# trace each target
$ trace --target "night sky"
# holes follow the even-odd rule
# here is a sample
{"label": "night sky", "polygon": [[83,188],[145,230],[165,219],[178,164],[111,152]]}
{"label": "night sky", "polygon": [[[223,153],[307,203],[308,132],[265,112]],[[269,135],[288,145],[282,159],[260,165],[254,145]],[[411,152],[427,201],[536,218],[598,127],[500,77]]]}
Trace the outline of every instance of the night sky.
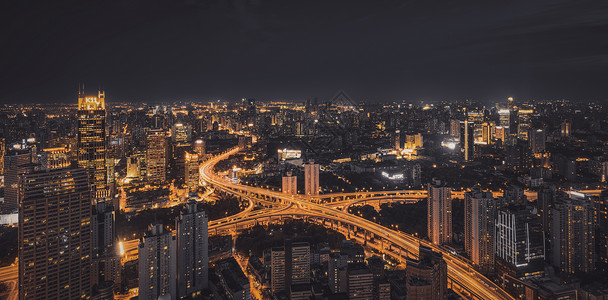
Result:
{"label": "night sky", "polygon": [[357,100],[380,101],[427,101],[471,99],[487,102],[503,101],[508,95],[520,100],[545,99],[595,100],[608,103],[608,1],[597,0],[455,1],[380,1],[281,0],[233,1],[229,0],[65,1],[27,1],[7,0],[0,3],[0,103],[35,102],[75,102],[78,84],[82,82],[91,92],[102,86],[106,91],[109,101],[158,101],[256,98],[262,100],[282,100],[329,99],[341,89]]}

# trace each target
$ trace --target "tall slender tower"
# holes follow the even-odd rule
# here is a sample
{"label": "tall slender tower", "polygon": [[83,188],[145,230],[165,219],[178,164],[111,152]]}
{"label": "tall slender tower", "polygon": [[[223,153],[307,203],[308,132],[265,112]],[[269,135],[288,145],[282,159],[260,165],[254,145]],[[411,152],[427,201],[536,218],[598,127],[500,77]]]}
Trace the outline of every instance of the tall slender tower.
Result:
{"label": "tall slender tower", "polygon": [[96,201],[104,201],[108,194],[107,172],[106,165],[107,152],[106,135],[106,127],[105,92],[101,91],[95,96],[85,95],[81,88],[78,95],[78,124],[77,155],[78,167],[88,169],[89,171],[90,182],[94,189],[94,194]]}
{"label": "tall slender tower", "polygon": [[78,169],[65,169],[24,173],[19,176],[19,198],[20,202],[19,235],[19,299],[88,299],[91,295],[91,194],[87,169]]}
{"label": "tall slender tower", "polygon": [[175,238],[170,231],[164,231],[162,224],[152,224],[144,237],[140,239],[139,248],[139,299],[146,300],[155,300],[164,295],[170,299],[176,299],[176,279]]}
{"label": "tall slender tower", "polygon": [[427,217],[428,237],[433,244],[439,245],[452,242],[452,209],[451,188],[442,185],[441,181],[434,179],[432,184],[428,184],[428,198],[427,203],[428,213]]}
{"label": "tall slender tower", "polygon": [[195,297],[196,293],[207,287],[208,281],[208,220],[204,211],[198,211],[196,202],[190,202],[184,209],[176,221],[177,239],[177,291],[179,298],[190,296]]}
{"label": "tall slender tower", "polygon": [[319,164],[315,164],[314,162],[310,162],[304,165],[305,173],[305,195],[319,195]]}
{"label": "tall slender tower", "polygon": [[166,173],[167,157],[166,159],[167,145],[165,130],[160,129],[158,130],[149,130],[147,137],[147,150],[146,154],[147,172],[147,180],[152,182],[165,181],[166,177]]}
{"label": "tall slender tower", "polygon": [[465,193],[465,249],[474,264],[484,273],[489,273],[493,271],[495,258],[494,243],[494,224],[496,211],[495,206],[495,201],[491,192],[483,191],[479,188],[475,188],[470,192]]}

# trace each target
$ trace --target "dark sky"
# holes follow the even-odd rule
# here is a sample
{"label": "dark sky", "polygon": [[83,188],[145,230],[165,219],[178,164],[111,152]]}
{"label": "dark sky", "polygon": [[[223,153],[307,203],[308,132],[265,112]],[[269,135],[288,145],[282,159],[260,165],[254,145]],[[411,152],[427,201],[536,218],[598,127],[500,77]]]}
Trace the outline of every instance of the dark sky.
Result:
{"label": "dark sky", "polygon": [[82,81],[92,92],[100,86],[106,89],[109,101],[155,101],[257,98],[263,100],[287,99],[330,98],[339,90],[344,90],[357,100],[440,100],[473,99],[483,101],[497,101],[512,95],[521,100],[535,99],[608,100],[608,1],[596,0],[571,1],[555,0],[495,1],[484,0],[460,1],[390,1],[272,0],[268,1],[196,0],[49,1],[7,0],[0,3],[0,103],[74,101],[78,84]]}

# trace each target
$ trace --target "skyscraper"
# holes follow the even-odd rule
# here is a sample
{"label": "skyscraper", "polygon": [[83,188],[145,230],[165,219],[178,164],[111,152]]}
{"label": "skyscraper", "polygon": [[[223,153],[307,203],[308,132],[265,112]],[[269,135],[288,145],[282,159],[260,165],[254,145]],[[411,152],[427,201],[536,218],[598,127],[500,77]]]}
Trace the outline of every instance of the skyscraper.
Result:
{"label": "skyscraper", "polygon": [[5,139],[2,137],[0,137],[0,176],[3,176],[4,174],[4,164],[5,146]]}
{"label": "skyscraper", "polygon": [[465,193],[465,249],[474,265],[478,267],[482,273],[491,273],[494,269],[494,222],[496,210],[495,211],[496,203],[491,192],[486,191],[482,191],[478,188],[474,188],[472,191]]}
{"label": "skyscraper", "polygon": [[116,239],[115,212],[112,207],[108,205],[108,202],[99,202],[94,208],[94,212],[92,215],[92,268],[92,285],[106,281],[114,282],[116,288],[121,284],[120,275],[121,271],[120,258],[117,248]]}
{"label": "skyscraper", "polygon": [[465,120],[461,125],[460,141],[461,147],[463,154],[464,161],[469,161],[473,160],[474,152],[474,123]]}
{"label": "skyscraper", "polygon": [[91,296],[91,196],[88,170],[80,168],[36,172],[28,171],[19,176],[19,214],[19,287],[20,299],[83,299]]}
{"label": "skyscraper", "polygon": [[165,133],[161,128],[157,130],[149,130],[147,136],[147,150],[146,154],[147,172],[146,176],[148,181],[153,182],[161,182],[166,180],[166,171],[167,159],[166,161],[167,143]]}
{"label": "skyscraper", "polygon": [[199,154],[193,153],[185,152],[185,165],[184,169],[185,173],[184,176],[184,180],[187,186],[190,191],[195,191],[199,185]]}
{"label": "skyscraper", "polygon": [[203,289],[207,287],[208,281],[208,220],[204,211],[198,211],[196,202],[192,202],[185,207],[176,221],[177,239],[177,296],[181,298],[189,296],[193,297]]}
{"label": "skyscraper", "polygon": [[90,183],[94,188],[96,201],[104,201],[108,194],[108,187],[106,163],[107,148],[106,139],[106,127],[105,92],[99,91],[97,96],[93,96],[85,95],[83,90],[80,90],[78,97],[78,124],[77,155],[78,167],[89,169]]}
{"label": "skyscraper", "polygon": [[305,195],[319,195],[319,164],[315,164],[314,162],[310,161],[309,163],[304,165],[305,177]]}
{"label": "skyscraper", "polygon": [[495,247],[496,256],[513,270],[518,278],[535,277],[542,275],[543,271],[545,254],[545,239],[540,217],[537,217],[537,210],[520,204],[514,204],[501,208],[497,211],[497,215],[495,223]]}
{"label": "skyscraper", "polygon": [[162,224],[153,224],[149,228],[144,237],[140,239],[138,255],[139,271],[139,299],[144,300],[155,300],[162,295],[167,295],[172,299],[176,299],[176,254],[175,250],[176,244],[175,238],[170,231],[164,231]]}
{"label": "skyscraper", "polygon": [[193,148],[195,153],[198,154],[199,158],[199,159],[203,159],[205,157],[206,153],[206,145],[205,140],[199,139],[194,142],[194,146]]}
{"label": "skyscraper", "polygon": [[282,192],[288,194],[297,194],[298,190],[297,189],[297,176],[294,176],[289,172],[288,171],[286,175],[282,177]]}
{"label": "skyscraper", "polygon": [[428,193],[427,206],[428,210],[427,221],[427,226],[428,236],[431,242],[437,245],[439,245],[452,242],[452,208],[451,189],[443,185],[440,180],[433,179],[433,183],[428,184]]}
{"label": "skyscraper", "polygon": [[341,293],[347,291],[347,277],[348,255],[336,252],[330,254],[328,265],[328,275],[329,287],[332,293]]}
{"label": "skyscraper", "polygon": [[594,213],[593,202],[589,196],[578,192],[574,191],[570,193],[570,198],[563,198],[555,203],[551,213],[552,221],[551,231],[552,263],[563,272],[572,273],[593,271],[595,266],[595,239]]}
{"label": "skyscraper", "polygon": [[418,260],[408,258],[406,264],[406,272],[407,276],[406,280],[407,292],[407,299],[432,299],[434,300],[447,299],[447,265],[441,253],[435,252],[429,248],[424,246],[420,246]]}

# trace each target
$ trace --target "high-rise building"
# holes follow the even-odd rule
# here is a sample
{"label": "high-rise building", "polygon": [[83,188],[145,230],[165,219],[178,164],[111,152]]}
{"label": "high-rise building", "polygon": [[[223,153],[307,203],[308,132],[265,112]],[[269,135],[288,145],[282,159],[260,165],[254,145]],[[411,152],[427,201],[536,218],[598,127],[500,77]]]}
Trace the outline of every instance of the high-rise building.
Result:
{"label": "high-rise building", "polygon": [[495,225],[495,250],[497,258],[508,265],[513,270],[517,277],[523,279],[527,277],[537,277],[543,275],[543,264],[545,256],[545,239],[540,217],[538,217],[536,209],[531,208],[521,204],[514,204],[498,209]]}
{"label": "high-rise building", "polygon": [[200,293],[202,289],[206,288],[208,283],[208,220],[204,211],[198,211],[196,202],[192,202],[185,207],[176,221],[177,239],[177,297],[182,298],[190,296],[194,298]]}
{"label": "high-rise building", "polygon": [[429,240],[434,244],[439,245],[452,242],[452,208],[451,189],[443,185],[440,180],[435,180],[434,178],[433,183],[428,184],[428,193],[427,206],[428,210],[427,221],[428,231],[427,229]]}
{"label": "high-rise building", "polygon": [[177,123],[172,126],[171,133],[171,138],[173,142],[190,142],[191,140],[191,136],[192,130],[191,126],[186,124],[181,123]]}
{"label": "high-rise building", "polygon": [[396,130],[394,134],[393,141],[394,139],[394,146],[396,150],[400,150],[401,148],[401,140],[400,136],[401,136],[400,130]]}
{"label": "high-rise building", "polygon": [[205,140],[199,139],[195,141],[194,144],[193,148],[195,153],[198,154],[199,158],[199,159],[203,159],[205,157],[206,153],[206,145]]}
{"label": "high-rise building", "polygon": [[373,275],[366,265],[362,263],[354,263],[348,265],[347,271],[348,289],[348,299],[353,300],[366,300],[373,299]]}
{"label": "high-rise building", "polygon": [[70,167],[71,163],[70,158],[70,150],[68,146],[52,148],[46,148],[41,151],[38,155],[38,160],[40,164],[42,169],[59,169],[66,168]]}
{"label": "high-rise building", "polygon": [[496,209],[496,202],[491,192],[485,191],[475,187],[472,191],[465,193],[465,249],[474,265],[479,268],[482,273],[487,274],[493,272],[494,268],[494,229],[494,224]]}
{"label": "high-rise building", "polygon": [[517,138],[523,140],[528,140],[529,138],[528,133],[529,135],[530,130],[532,114],[533,114],[533,110],[531,109],[519,109],[518,112],[518,127]]}
{"label": "high-rise building", "polygon": [[147,149],[146,156],[147,172],[146,176],[148,181],[155,182],[161,182],[166,180],[166,173],[167,159],[166,161],[167,143],[164,130],[160,129],[158,130],[149,130],[147,136]]}
{"label": "high-rise building", "polygon": [[33,161],[33,153],[34,149],[26,149],[22,150],[12,150],[8,152],[6,156],[4,156],[4,177],[5,183],[4,198],[4,202],[2,206],[2,213],[13,213],[17,211],[19,207],[18,196],[19,198],[19,184],[18,186],[19,175],[25,172],[27,168]]}
{"label": "high-rise building", "polygon": [[19,175],[19,259],[19,299],[88,299],[91,295],[91,194],[88,170],[80,168],[32,172],[28,171]]}
{"label": "high-rise building", "polygon": [[127,178],[135,179],[139,179],[141,176],[140,169],[141,171],[141,166],[140,157],[135,154],[128,157],[127,158]]}
{"label": "high-rise building", "polygon": [[6,151],[5,150],[5,139],[2,137],[0,137],[0,176],[3,176],[4,174],[4,156]]}
{"label": "high-rise building", "polygon": [[116,239],[115,212],[112,206],[108,205],[108,202],[99,202],[94,208],[92,216],[92,247],[92,277],[91,281],[93,285],[105,282],[113,282],[116,289],[120,286],[121,282],[120,273],[121,275],[121,262],[117,246]]}
{"label": "high-rise building", "polygon": [[310,283],[310,266],[311,262],[310,253],[310,245],[305,242],[301,242],[297,243],[291,243],[291,285],[300,284],[306,284]]}
{"label": "high-rise building", "polygon": [[297,176],[293,176],[291,172],[287,172],[287,174],[286,175],[282,177],[282,192],[288,194],[297,194],[298,190],[297,189]]}
{"label": "high-rise building", "polygon": [[162,224],[153,224],[149,228],[144,237],[140,239],[138,253],[139,275],[139,299],[146,300],[155,300],[164,295],[170,299],[176,299],[176,251],[176,243],[175,238],[170,231],[164,231]]}
{"label": "high-rise building", "polygon": [[286,287],[285,288],[286,276],[286,264],[285,266],[286,258],[286,252],[284,247],[275,247],[271,249],[271,289],[272,293],[276,293],[280,291],[284,291]]}
{"label": "high-rise building", "polygon": [[419,247],[419,260],[408,258],[406,264],[406,274],[407,299],[430,299],[434,300],[447,299],[447,265],[443,258],[441,253],[435,252],[429,248],[424,246]]}
{"label": "high-rise building", "polygon": [[319,164],[316,164],[312,161],[304,165],[305,177],[305,195],[319,195],[319,168],[320,170]]}
{"label": "high-rise building", "polygon": [[596,201],[595,209],[596,213],[596,224],[598,231],[598,236],[596,237],[598,248],[598,257],[602,271],[606,272],[608,268],[608,189],[603,191],[602,191],[600,195]]}
{"label": "high-rise building", "polygon": [[188,188],[192,191],[196,190],[199,185],[199,158],[198,154],[194,153],[190,153],[186,152],[185,155],[185,164],[184,168],[185,172],[184,176],[184,180]]}
{"label": "high-rise building", "polygon": [[451,137],[459,139],[460,137],[460,121],[455,119],[451,119],[450,122],[450,135]]}
{"label": "high-rise building", "polygon": [[570,120],[565,120],[561,125],[561,136],[564,137],[570,137],[571,133],[571,124],[572,124]]}
{"label": "high-rise building", "polygon": [[542,129],[538,129],[534,130],[530,130],[530,148],[533,154],[537,154],[545,151],[545,142],[546,138],[545,135],[545,131]]}
{"label": "high-rise building", "polygon": [[105,198],[109,196],[106,163],[107,150],[106,135],[106,122],[105,93],[100,90],[96,96],[85,95],[83,90],[80,90],[78,97],[78,126],[77,149],[77,155],[78,167],[85,168],[89,170],[91,184],[94,188],[96,201],[105,201]]}
{"label": "high-rise building", "polygon": [[473,160],[474,152],[474,123],[473,123],[466,120],[461,123],[460,144],[463,154],[464,161],[469,161]]}
{"label": "high-rise building", "polygon": [[574,191],[570,193],[570,198],[564,197],[556,202],[551,213],[552,220],[551,233],[552,262],[554,266],[567,273],[586,272],[593,271],[595,266],[595,240],[594,211],[593,202],[590,196]]}

